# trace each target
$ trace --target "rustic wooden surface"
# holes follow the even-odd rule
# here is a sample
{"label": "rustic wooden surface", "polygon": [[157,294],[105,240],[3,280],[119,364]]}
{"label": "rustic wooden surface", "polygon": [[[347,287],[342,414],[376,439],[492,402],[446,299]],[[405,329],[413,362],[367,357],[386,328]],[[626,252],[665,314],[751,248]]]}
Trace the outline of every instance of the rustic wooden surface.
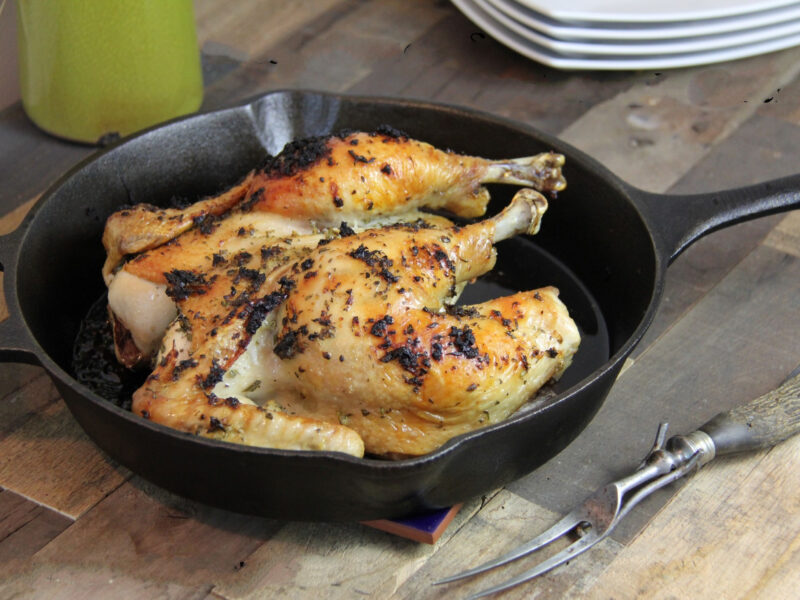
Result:
{"label": "rustic wooden surface", "polygon": [[[422,545],[356,524],[305,524],[242,516],[180,499],[140,479],[104,456],[75,424],[43,370],[26,365],[0,364],[0,597],[123,598],[456,598],[518,572],[524,565],[445,589],[431,587],[432,580],[497,554],[534,535],[594,488],[631,470],[648,449],[658,422],[667,419],[675,432],[691,430],[717,412],[775,388],[800,362],[800,212],[758,219],[712,234],[693,245],[670,268],[663,305],[651,330],[633,356],[597,417],[574,443],[541,469],[499,491],[469,501],[435,546]],[[206,84],[205,109],[223,107],[263,91],[292,87],[434,100],[472,107],[519,120],[559,136],[597,158],[632,184],[656,192],[695,192],[732,187],[793,173],[800,169],[800,48],[725,64],[686,69],[624,73],[560,72],[534,64],[485,36],[447,2],[390,1],[197,0],[196,9]],[[640,506],[612,537],[570,565],[503,595],[507,598],[794,598],[800,586],[800,436],[766,452],[715,461],[689,481],[666,489]],[[13,230],[41,192],[63,171],[93,152],[93,148],[62,143],[36,130],[17,102],[0,113],[0,235]]]}

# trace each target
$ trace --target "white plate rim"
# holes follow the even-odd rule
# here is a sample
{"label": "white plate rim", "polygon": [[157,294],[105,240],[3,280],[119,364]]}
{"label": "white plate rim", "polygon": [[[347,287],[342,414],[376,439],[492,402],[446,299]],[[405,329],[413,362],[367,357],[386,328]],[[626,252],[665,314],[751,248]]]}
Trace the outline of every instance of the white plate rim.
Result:
{"label": "white plate rim", "polygon": [[729,61],[782,50],[800,44],[800,34],[749,46],[701,53],[692,53],[684,55],[664,56],[615,57],[611,58],[599,57],[566,57],[553,54],[514,33],[492,19],[480,14],[480,9],[470,3],[470,0],[452,0],[459,10],[476,25],[483,28],[500,43],[530,59],[550,67],[566,70],[653,70],[679,68],[706,65]]}
{"label": "white plate rim", "polygon": [[571,0],[570,2],[554,3],[547,0],[519,0],[522,4],[556,21],[581,22],[653,23],[664,22],[684,22],[688,20],[709,19],[740,15],[785,6],[796,0],[647,0],[643,1],[619,0]]}
{"label": "white plate rim", "polygon": [[648,44],[641,42],[636,43],[624,42],[613,44],[606,41],[591,42],[554,39],[529,28],[509,17],[493,5],[490,0],[472,0],[476,5],[501,24],[518,35],[558,54],[588,56],[596,55],[609,56],[636,56],[666,54],[679,54],[696,53],[758,43],[767,40],[789,36],[800,32],[800,19],[756,29],[713,36],[701,36],[694,38],[658,41]]}
{"label": "white plate rim", "polygon": [[600,24],[564,23],[556,22],[522,5],[519,0],[488,0],[491,4],[511,18],[550,37],[566,40],[595,40],[628,41],[663,39],[672,39],[720,34],[765,26],[800,18],[800,2],[794,2],[787,6],[761,11],[747,15],[739,15],[713,19],[697,20],[686,23],[629,24],[612,22]]}

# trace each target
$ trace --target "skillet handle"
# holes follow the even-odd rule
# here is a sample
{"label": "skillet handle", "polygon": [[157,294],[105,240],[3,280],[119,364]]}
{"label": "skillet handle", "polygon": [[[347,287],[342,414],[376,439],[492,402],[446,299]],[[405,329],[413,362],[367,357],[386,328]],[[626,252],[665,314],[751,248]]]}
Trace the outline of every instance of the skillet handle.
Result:
{"label": "skillet handle", "polygon": [[8,315],[3,315],[0,309],[0,344],[0,362],[10,362],[40,365],[35,350],[36,345],[25,324],[17,301],[15,277],[19,246],[25,227],[20,227],[11,233],[0,237],[0,269],[3,273],[3,291],[5,296]]}
{"label": "skillet handle", "polygon": [[793,209],[800,208],[800,173],[787,177],[744,187],[715,192],[681,196],[677,195],[657,194],[635,189],[632,194],[654,231],[661,255],[666,257],[670,263],[689,245],[704,235],[721,228],[751,219]]}

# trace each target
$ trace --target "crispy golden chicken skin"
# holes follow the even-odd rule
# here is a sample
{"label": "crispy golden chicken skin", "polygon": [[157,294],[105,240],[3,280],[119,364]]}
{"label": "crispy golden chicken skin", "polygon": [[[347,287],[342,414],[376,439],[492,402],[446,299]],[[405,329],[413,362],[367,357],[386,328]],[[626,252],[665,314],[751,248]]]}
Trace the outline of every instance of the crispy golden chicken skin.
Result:
{"label": "crispy golden chicken skin", "polygon": [[[418,212],[418,208],[444,208],[459,216],[478,216],[484,213],[489,196],[482,183],[499,182],[522,184],[553,194],[564,187],[562,156],[546,153],[527,158],[495,161],[440,151],[425,143],[413,140],[388,127],[369,134],[357,132],[294,142],[237,185],[218,196],[201,201],[184,209],[160,209],[144,204],[114,213],[108,220],[103,239],[108,255],[102,272],[109,287],[109,301],[118,357],[128,367],[148,364],[159,345],[167,324],[177,315],[175,304],[166,297],[166,274],[174,270],[207,271],[213,261],[230,254],[260,252],[265,240],[292,236],[297,237],[347,224],[346,228],[357,231],[389,222],[422,218],[431,221],[434,217]],[[121,260],[135,258],[120,266]]]}
{"label": "crispy golden chicken skin", "polygon": [[[353,133],[295,144],[226,193],[175,213],[140,206],[111,217],[104,239],[109,257],[106,267],[111,315],[134,363],[144,361],[160,347],[154,370],[133,398],[134,413],[180,430],[233,442],[277,448],[326,450],[394,456],[423,455],[457,434],[504,419],[569,364],[579,342],[578,331],[553,287],[536,290],[470,307],[451,307],[464,284],[494,266],[496,240],[537,231],[548,201],[533,188],[522,189],[500,216],[460,228],[445,219],[418,212],[421,207],[444,208],[462,216],[482,215],[489,197],[482,183],[505,180],[552,192],[564,188],[559,155],[507,161],[490,161],[443,152],[387,129],[373,134]],[[122,265],[111,264],[132,253]]]}
{"label": "crispy golden chicken skin", "polygon": [[[566,185],[561,170],[564,160],[562,155],[546,153],[527,158],[496,161],[441,151],[426,143],[409,138],[400,132],[385,127],[369,134],[360,132],[293,142],[278,156],[269,159],[263,167],[247,175],[244,180],[219,196],[198,202],[185,209],[161,209],[145,204],[115,213],[108,219],[102,240],[108,254],[103,270],[107,280],[125,256],[161,246],[191,229],[210,229],[219,224],[217,218],[225,213],[225,221],[241,219],[238,225],[250,232],[274,231],[276,236],[318,228],[335,227],[345,220],[353,227],[371,223],[384,216],[410,212],[418,208],[441,208],[461,217],[477,217],[484,214],[489,195],[483,184],[495,182],[525,185],[545,193],[561,191]],[[263,225],[245,217],[254,213],[269,214],[274,220]]]}

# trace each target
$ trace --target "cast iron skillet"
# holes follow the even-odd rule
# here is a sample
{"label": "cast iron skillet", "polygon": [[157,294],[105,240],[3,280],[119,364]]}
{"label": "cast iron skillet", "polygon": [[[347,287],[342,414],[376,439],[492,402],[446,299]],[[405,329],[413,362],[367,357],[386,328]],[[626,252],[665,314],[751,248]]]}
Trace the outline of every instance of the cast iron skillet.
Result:
{"label": "cast iron skillet", "polygon": [[[562,142],[523,125],[463,109],[405,100],[340,96],[306,91],[277,91],[242,106],[172,122],[99,153],[64,176],[37,203],[18,230],[0,239],[0,253],[10,317],[0,325],[0,360],[41,364],[49,373],[76,420],[108,455],[142,476],[178,494],[227,509],[277,518],[305,520],[356,520],[398,516],[428,508],[448,506],[480,494],[525,475],[555,455],[580,433],[601,405],[624,360],[647,329],[659,303],[667,264],[693,240],[716,228],[800,205],[800,175],[741,189],[684,197],[649,194],[627,185],[589,157]],[[140,202],[163,204],[176,195],[192,199],[221,191],[292,139],[350,128],[369,130],[386,123],[440,147],[494,158],[522,156],[551,149],[566,154],[568,189],[552,202],[538,237],[503,243],[498,272],[472,299],[493,293],[497,287],[527,289],[536,285],[556,284],[588,341],[551,399],[524,410],[506,421],[454,439],[427,456],[395,462],[325,453],[308,453],[252,448],[202,439],[165,428],[124,411],[76,381],[71,372],[72,346],[87,309],[103,292],[100,270],[104,255],[100,240],[105,218],[121,205]],[[495,187],[491,213],[508,203],[514,189]]]}

